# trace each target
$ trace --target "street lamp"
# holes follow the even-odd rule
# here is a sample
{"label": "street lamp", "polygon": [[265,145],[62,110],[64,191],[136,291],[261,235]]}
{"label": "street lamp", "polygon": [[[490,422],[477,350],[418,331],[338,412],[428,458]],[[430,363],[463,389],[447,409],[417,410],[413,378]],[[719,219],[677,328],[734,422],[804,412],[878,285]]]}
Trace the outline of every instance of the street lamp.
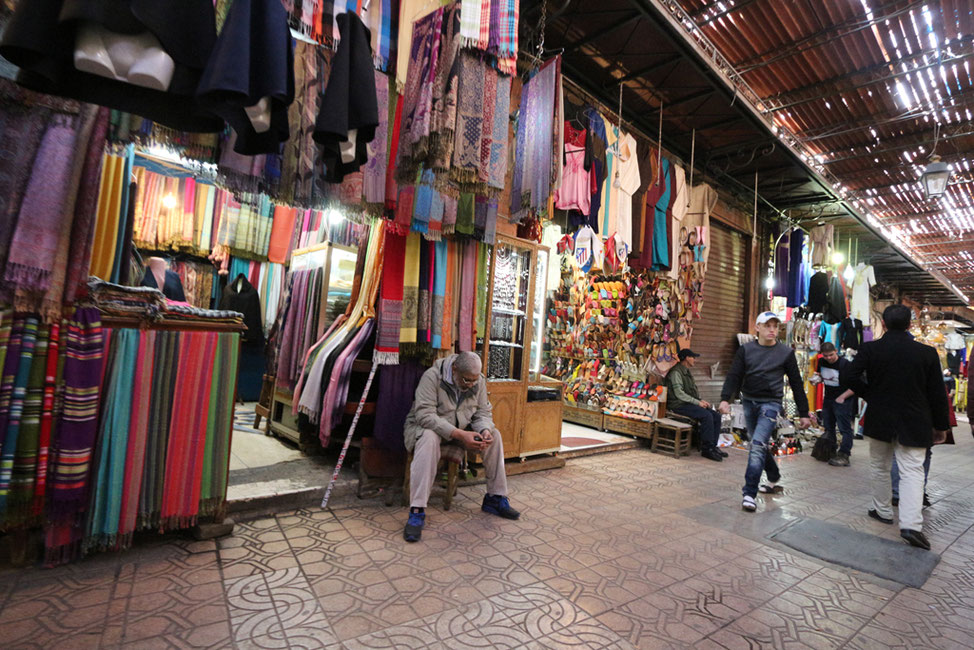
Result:
{"label": "street lamp", "polygon": [[946,191],[951,172],[947,164],[942,162],[938,155],[932,155],[928,164],[920,180],[927,198],[940,198]]}

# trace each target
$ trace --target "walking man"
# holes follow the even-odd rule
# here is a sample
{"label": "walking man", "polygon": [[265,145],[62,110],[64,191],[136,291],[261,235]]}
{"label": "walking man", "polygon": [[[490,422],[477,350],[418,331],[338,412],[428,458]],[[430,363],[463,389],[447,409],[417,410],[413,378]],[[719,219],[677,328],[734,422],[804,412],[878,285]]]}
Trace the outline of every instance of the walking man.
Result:
{"label": "walking man", "polygon": [[824,385],[824,396],[822,410],[822,417],[825,434],[833,442],[832,451],[837,440],[836,428],[843,438],[837,454],[828,461],[831,466],[849,466],[851,451],[853,444],[853,429],[852,424],[855,408],[854,392],[845,387],[840,378],[847,375],[850,363],[844,358],[840,357],[834,345],[828,341],[821,345],[822,358],[819,362],[819,375]]}
{"label": "walking man", "polygon": [[948,402],[942,379],[940,362],[936,349],[915,341],[908,331],[912,311],[904,305],[892,305],[883,312],[883,320],[887,331],[882,338],[862,345],[849,370],[848,385],[868,403],[863,433],[869,440],[873,506],[868,516],[888,524],[893,524],[890,469],[895,455],[900,476],[899,495],[899,522],[901,537],[913,546],[929,549],[930,545],[922,530],[922,508],[925,458],[932,444],[945,440],[948,427]]}
{"label": "walking man", "polygon": [[[779,492],[780,471],[769,447],[771,436],[776,429],[778,416],[781,412],[785,374],[788,379],[797,406],[801,429],[810,427],[808,403],[794,351],[789,347],[777,341],[780,319],[774,312],[768,311],[759,315],[756,321],[757,340],[747,343],[738,349],[721,391],[720,413],[730,413],[730,401],[740,392],[742,399],[746,426],[750,442],[749,453],[743,492],[742,509],[749,512],[756,511],[755,498],[758,492],[767,493]],[[762,472],[767,472],[768,482],[759,486]]]}
{"label": "walking man", "polygon": [[711,408],[711,404],[701,398],[694,378],[691,372],[699,355],[688,348],[678,352],[679,363],[668,371],[666,378],[667,392],[667,405],[669,410],[697,421],[700,428],[701,452],[704,457],[714,461],[722,461],[726,454],[717,448],[717,440],[721,426],[721,415]]}

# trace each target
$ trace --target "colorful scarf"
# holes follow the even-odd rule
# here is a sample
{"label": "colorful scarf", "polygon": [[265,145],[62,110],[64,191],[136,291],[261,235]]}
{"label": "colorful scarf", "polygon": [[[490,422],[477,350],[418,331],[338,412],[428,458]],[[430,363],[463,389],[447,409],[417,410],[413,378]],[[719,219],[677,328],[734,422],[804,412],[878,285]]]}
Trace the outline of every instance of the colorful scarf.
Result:
{"label": "colorful scarf", "polygon": [[370,337],[374,328],[375,320],[370,318],[364,324],[336,361],[323,401],[323,414],[319,431],[319,440],[324,448],[330,443],[330,433],[340,425],[349,391],[351,373],[354,362]]}
{"label": "colorful scarf", "polygon": [[269,261],[280,264],[287,264],[290,252],[290,246],[293,236],[295,222],[298,210],[287,206],[278,205],[274,207],[273,223],[269,241],[268,256]]}
{"label": "colorful scarf", "polygon": [[483,241],[488,244],[494,244],[496,240],[496,230],[498,210],[498,198],[489,198],[486,202],[486,206],[485,227]]}
{"label": "colorful scarf", "polygon": [[454,3],[446,7],[443,22],[440,54],[434,77],[431,134],[430,166],[438,172],[447,172],[452,158],[457,101],[458,79],[454,65],[460,48],[460,42],[457,36],[459,28],[459,6]]}
{"label": "colorful scarf", "polygon": [[420,349],[427,350],[431,339],[432,311],[432,291],[434,278],[435,250],[433,242],[423,239],[420,244],[420,266],[417,325],[417,339]]}
{"label": "colorful scarf", "polygon": [[498,58],[498,68],[507,75],[514,75],[516,68],[516,59],[518,51],[518,38],[519,0],[491,0],[490,17],[490,32],[487,50]]}
{"label": "colorful scarf", "polygon": [[416,356],[417,331],[419,315],[419,288],[421,268],[421,250],[422,238],[416,233],[410,232],[406,239],[403,290],[403,305],[399,339],[401,352],[410,356]]}
{"label": "colorful scarf", "polygon": [[450,179],[457,183],[476,186],[479,180],[479,170],[481,166],[481,143],[483,131],[487,67],[478,57],[466,52],[461,52],[459,56],[459,84],[457,114],[453,159],[450,171]]}
{"label": "colorful scarf", "polygon": [[458,243],[451,239],[447,244],[446,282],[444,294],[442,333],[442,342],[441,349],[452,350],[457,319],[456,307],[458,303],[456,299],[456,294],[458,283],[457,270],[458,254]]}
{"label": "colorful scarf", "polygon": [[199,511],[200,515],[209,516],[214,515],[222,507],[226,500],[228,470],[230,454],[230,439],[234,416],[234,390],[237,371],[240,335],[236,333],[219,333],[217,340],[216,362],[214,367],[216,372],[212,383],[210,400],[211,406],[207,423],[207,445],[203,464],[205,469],[201,486]]}
{"label": "colorful scarf", "polygon": [[157,333],[154,355],[152,383],[153,389],[146,438],[146,457],[143,467],[139,497],[138,516],[138,528],[159,528],[166,467],[166,458],[175,392],[175,384],[179,360],[181,333],[162,331]]}
{"label": "colorful scarf", "polygon": [[503,190],[507,174],[508,162],[508,142],[511,82],[510,78],[501,77],[497,78],[496,100],[496,106],[493,117],[493,126],[488,167],[488,186],[497,190]]}
{"label": "colorful scarf", "polygon": [[489,253],[487,244],[477,243],[477,292],[475,312],[477,339],[484,339],[486,332],[486,316],[488,297],[488,273]]}
{"label": "colorful scarf", "polygon": [[442,349],[445,297],[447,280],[448,246],[446,241],[436,241],[435,246],[435,265],[433,283],[433,292],[431,322],[431,344],[434,349]]}
{"label": "colorful scarf", "polygon": [[60,346],[61,324],[53,324],[50,328],[49,342],[40,420],[40,425],[33,504],[31,510],[31,520],[35,520],[42,514],[46,499],[51,441],[53,429],[55,405],[55,390],[60,379],[59,370],[63,363],[63,359],[60,353]]}
{"label": "colorful scarf", "polygon": [[495,111],[500,108],[497,105],[497,98],[498,76],[494,69],[484,66],[484,82],[483,115],[481,125],[480,148],[480,164],[478,170],[478,182],[486,185],[489,179],[491,154],[495,124]]}
{"label": "colorful scarf", "polygon": [[433,241],[439,241],[442,237],[442,224],[444,212],[444,199],[442,194],[435,189],[432,194],[432,203],[430,213],[430,218],[427,233],[424,235],[426,239]]}
{"label": "colorful scarf", "polygon": [[458,203],[457,198],[449,195],[443,195],[444,206],[443,219],[443,234],[450,235],[455,233],[458,214]]}
{"label": "colorful scarf", "polygon": [[398,188],[398,196],[394,222],[400,231],[404,232],[410,229],[411,225],[415,201],[416,189],[416,185],[403,185]]}
{"label": "colorful scarf", "polygon": [[390,230],[386,235],[385,255],[382,273],[380,301],[378,308],[378,329],[373,359],[375,363],[383,365],[399,364],[399,342],[403,305],[403,289],[406,248],[406,235],[399,234]]}
{"label": "colorful scarf", "polygon": [[460,29],[462,47],[486,50],[488,38],[481,46],[481,25],[486,24],[489,31],[490,17],[490,0],[461,0]]}
{"label": "colorful scarf", "polygon": [[23,423],[24,410],[34,357],[39,325],[36,317],[28,316],[14,321],[11,333],[9,347],[5,361],[0,389],[0,434],[2,438],[0,449],[0,517],[6,512],[18,444],[18,440]]}
{"label": "colorful scarf", "polygon": [[117,543],[119,547],[128,547],[131,543],[131,536],[136,528],[139,500],[146,456],[146,443],[148,435],[150,407],[153,391],[153,378],[155,355],[156,331],[139,331],[139,350],[135,368],[132,399],[132,407],[128,427],[128,444],[125,463]]}
{"label": "colorful scarf", "polygon": [[404,100],[402,94],[397,94],[394,100],[390,95],[390,110],[393,115],[390,123],[392,129],[389,142],[389,151],[387,159],[385,194],[385,208],[387,212],[392,212],[397,210],[399,190],[396,178],[396,166],[392,161],[398,160],[398,152],[401,130],[401,119]]}
{"label": "colorful scarf", "polygon": [[122,157],[106,154],[103,160],[103,170],[99,190],[96,222],[90,269],[91,275],[104,279],[110,278],[114,261],[119,221],[119,209],[121,196],[122,174],[125,162]]}
{"label": "colorful scarf", "polygon": [[31,291],[44,291],[50,286],[51,270],[58,262],[59,240],[63,230],[71,231],[70,217],[74,216],[73,209],[68,216],[64,211],[64,203],[71,180],[73,156],[78,136],[77,117],[59,115],[52,120],[41,142],[24,196],[12,241],[3,280],[8,284]]}
{"label": "colorful scarf", "polygon": [[[389,77],[377,71],[375,75],[376,94],[377,98],[379,121],[374,140],[369,145],[369,159],[364,168],[364,199],[370,212],[376,216],[381,215],[385,200],[385,187],[388,155],[387,146],[389,138],[388,128],[389,112]],[[382,0],[386,3],[390,0]]]}
{"label": "colorful scarf", "polygon": [[133,389],[139,351],[139,331],[134,329],[121,329],[110,333],[110,340],[108,371],[104,382],[105,398],[96,450],[95,479],[92,483],[93,490],[82,553],[91,549],[114,548],[119,528],[129,430],[133,404]]}
{"label": "colorful scarf", "polygon": [[458,337],[459,351],[472,351],[474,347],[474,332],[473,317],[477,291],[476,286],[478,245],[475,241],[469,240],[457,245],[462,246],[462,263],[460,286],[459,325]]}
{"label": "colorful scarf", "polygon": [[535,216],[546,208],[547,200],[551,192],[552,172],[554,168],[553,141],[555,108],[559,75],[560,57],[555,57],[544,64],[535,76],[525,84],[522,92],[517,139],[516,167],[512,187],[512,201],[511,220],[517,222],[528,216]]}
{"label": "colorful scarf", "polygon": [[[38,327],[24,395],[18,424],[12,416],[7,431],[8,436],[16,425],[20,427],[16,439],[9,482],[9,494],[7,498],[5,508],[0,508],[0,524],[8,528],[25,524],[29,518],[37,469],[41,413],[45,388],[45,375],[47,371],[49,330],[47,325],[40,324]],[[1,465],[6,469],[6,458]],[[11,407],[15,408],[16,404],[12,402]],[[5,442],[4,451],[8,448]]]}
{"label": "colorful scarf", "polygon": [[387,71],[390,57],[393,12],[391,0],[374,0],[369,3],[368,15],[368,23],[371,34],[371,49],[373,53],[374,64],[377,69],[383,72]]}
{"label": "colorful scarf", "polygon": [[411,231],[423,234],[428,232],[432,209],[434,189],[433,185],[435,180],[432,170],[426,169],[421,172],[420,184],[415,188],[415,200],[412,217]]}
{"label": "colorful scarf", "polygon": [[398,168],[397,175],[400,181],[411,180],[416,172],[417,165],[424,160],[428,152],[432,109],[433,89],[444,10],[440,8],[414,22],[413,27],[412,48],[409,61],[410,68],[404,93],[404,105],[397,163]]}
{"label": "colorful scarf", "polygon": [[474,236],[475,226],[475,197],[473,193],[465,192],[460,194],[457,204],[457,212],[456,221],[454,229],[456,233],[470,236]]}

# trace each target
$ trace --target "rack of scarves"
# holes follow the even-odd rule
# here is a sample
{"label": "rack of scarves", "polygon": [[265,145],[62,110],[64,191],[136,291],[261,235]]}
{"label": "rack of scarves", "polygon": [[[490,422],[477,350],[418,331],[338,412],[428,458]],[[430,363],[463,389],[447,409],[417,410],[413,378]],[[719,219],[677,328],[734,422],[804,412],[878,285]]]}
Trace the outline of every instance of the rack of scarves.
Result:
{"label": "rack of scarves", "polygon": [[135,530],[173,530],[193,525],[199,517],[221,516],[225,505],[236,370],[241,324],[191,319],[157,322],[148,327],[139,317],[103,317],[96,307],[79,307],[64,321],[46,325],[35,315],[0,313],[0,361],[3,369],[0,403],[0,527],[7,530],[44,525],[47,563],[65,563],[95,550],[128,548]]}
{"label": "rack of scarves", "polygon": [[327,210],[308,209],[299,211],[296,216],[297,244],[295,248],[302,249],[328,242],[345,246],[357,246],[360,240],[368,226],[343,218],[335,219],[334,214],[341,214],[333,209]]}

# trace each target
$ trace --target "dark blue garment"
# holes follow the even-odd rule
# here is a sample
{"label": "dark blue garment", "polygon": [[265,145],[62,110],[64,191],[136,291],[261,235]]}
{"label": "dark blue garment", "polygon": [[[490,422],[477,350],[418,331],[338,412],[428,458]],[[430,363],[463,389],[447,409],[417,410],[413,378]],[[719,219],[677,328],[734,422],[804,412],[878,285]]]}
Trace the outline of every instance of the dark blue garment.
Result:
{"label": "dark blue garment", "polygon": [[789,295],[789,245],[790,241],[786,232],[777,239],[778,245],[775,250],[774,279],[774,283],[773,292],[776,297],[784,297]]}
{"label": "dark blue garment", "polygon": [[607,166],[605,151],[608,145],[604,122],[594,107],[588,107],[585,112],[588,119],[585,169],[594,168],[597,189],[591,198],[590,208],[587,223],[595,232],[599,233],[598,215],[602,204],[602,190],[607,174]]}
{"label": "dark blue garment", "polygon": [[[164,285],[161,289],[166,298],[175,301],[182,302],[186,302],[186,299],[179,275],[171,270],[166,270],[165,275]],[[155,276],[148,267],[140,285],[159,289]]]}
{"label": "dark blue garment", "polygon": [[[293,45],[288,24],[287,12],[279,0],[234,0],[224,26],[201,79],[197,97],[201,104],[227,121],[237,135],[233,151],[245,155],[274,154],[289,137],[288,109],[294,98],[294,78]],[[270,129],[258,134],[244,109],[253,106],[264,97],[270,98]]]}
{"label": "dark blue garment", "polygon": [[787,303],[787,307],[799,307],[802,303],[803,284],[802,277],[802,257],[805,235],[802,230],[796,228],[792,231],[790,240],[789,253]]}

